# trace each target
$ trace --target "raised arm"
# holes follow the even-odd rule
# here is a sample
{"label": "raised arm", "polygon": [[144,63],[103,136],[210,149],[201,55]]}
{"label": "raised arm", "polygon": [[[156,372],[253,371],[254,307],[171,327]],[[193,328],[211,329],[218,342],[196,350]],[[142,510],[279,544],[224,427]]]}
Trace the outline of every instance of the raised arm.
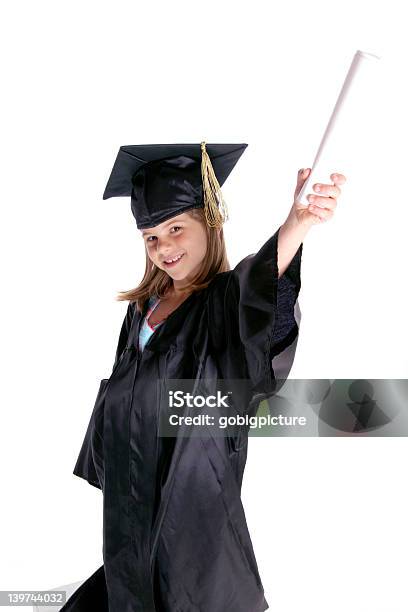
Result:
{"label": "raised arm", "polygon": [[[307,169],[298,173],[298,179],[292,207],[286,220],[255,254],[245,258],[233,269],[236,290],[233,292],[238,303],[239,329],[240,338],[245,348],[249,373],[255,392],[269,394],[276,391],[288,376],[294,360],[298,336],[301,314],[297,300],[301,285],[300,273],[303,242],[312,225],[331,219],[337,204],[335,197],[341,192],[337,184],[313,186],[317,194],[313,205],[304,206],[297,203],[296,199],[310,171]],[[345,176],[332,173],[331,178],[341,184],[345,181]],[[281,384],[276,386],[275,379],[280,379]]]}
{"label": "raised arm", "polygon": [[298,172],[297,184],[294,194],[294,202],[286,220],[279,231],[278,260],[279,278],[288,266],[312,225],[318,224],[332,219],[337,203],[336,199],[341,193],[339,186],[343,184],[346,180],[344,175],[335,173],[330,175],[334,184],[317,184],[313,185],[315,194],[308,194],[309,206],[305,206],[296,202],[297,197],[305,181],[309,175],[310,169],[303,169]]}

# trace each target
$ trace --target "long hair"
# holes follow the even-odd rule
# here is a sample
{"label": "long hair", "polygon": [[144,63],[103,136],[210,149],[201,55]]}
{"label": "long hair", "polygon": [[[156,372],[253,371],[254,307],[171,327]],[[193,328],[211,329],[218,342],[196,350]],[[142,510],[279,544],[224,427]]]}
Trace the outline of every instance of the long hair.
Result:
{"label": "long hair", "polygon": [[[218,233],[216,229],[208,226],[205,217],[204,208],[197,208],[186,211],[189,215],[198,220],[204,225],[207,237],[207,252],[200,269],[188,287],[191,293],[195,291],[199,291],[207,287],[216,274],[230,270],[230,266],[227,255],[225,242],[222,227]],[[155,294],[159,299],[164,298],[168,290],[173,284],[173,279],[163,270],[155,266],[149,257],[145,248],[145,270],[143,278],[136,288],[119,292],[116,300],[121,301],[127,300],[130,302],[135,302],[137,310],[142,311],[145,301],[149,299],[151,295]]]}

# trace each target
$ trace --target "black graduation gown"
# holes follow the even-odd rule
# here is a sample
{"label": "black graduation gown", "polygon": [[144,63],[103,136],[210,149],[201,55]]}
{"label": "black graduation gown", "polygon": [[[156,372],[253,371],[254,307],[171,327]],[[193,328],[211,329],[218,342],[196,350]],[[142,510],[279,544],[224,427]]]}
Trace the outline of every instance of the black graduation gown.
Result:
{"label": "black graduation gown", "polygon": [[129,303],[120,334],[113,371],[109,379],[102,380],[74,473],[103,491],[103,565],[74,592],[61,610],[67,612],[94,610],[116,612],[260,612],[268,609],[240,497],[242,480],[247,454],[248,430],[241,428],[238,437],[186,436],[167,438],[157,436],[159,391],[158,379],[188,379],[193,380],[246,379],[249,383],[238,410],[255,414],[260,401],[276,392],[275,380],[287,378],[295,354],[300,318],[297,299],[300,288],[301,246],[282,277],[278,279],[277,256],[278,229],[256,253],[245,258],[232,270],[217,274],[206,289],[191,294],[152,335],[141,354],[137,345],[139,326],[146,311],[139,313],[133,303]]}

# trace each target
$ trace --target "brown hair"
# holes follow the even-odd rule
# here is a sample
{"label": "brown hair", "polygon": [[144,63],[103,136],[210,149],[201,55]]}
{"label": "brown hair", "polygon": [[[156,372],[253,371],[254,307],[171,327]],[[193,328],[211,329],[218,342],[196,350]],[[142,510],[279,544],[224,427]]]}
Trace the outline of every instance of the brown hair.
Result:
{"label": "brown hair", "polygon": [[[206,230],[207,240],[207,255],[203,260],[201,268],[189,286],[190,293],[206,288],[217,273],[229,271],[230,267],[227,255],[222,227],[218,233],[216,229],[208,226],[205,217],[203,208],[197,208],[186,211],[190,216],[202,222]],[[167,272],[155,266],[149,257],[145,249],[145,270],[143,278],[140,283],[136,288],[125,291],[120,291],[116,299],[119,301],[127,300],[131,302],[136,302],[136,308],[141,312],[145,302],[153,293],[160,298],[164,298],[167,292],[172,285],[173,281]]]}

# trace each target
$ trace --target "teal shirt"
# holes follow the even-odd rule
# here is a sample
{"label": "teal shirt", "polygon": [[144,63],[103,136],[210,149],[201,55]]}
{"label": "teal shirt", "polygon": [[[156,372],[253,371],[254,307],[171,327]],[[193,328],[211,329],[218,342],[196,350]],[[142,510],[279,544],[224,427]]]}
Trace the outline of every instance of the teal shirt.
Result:
{"label": "teal shirt", "polygon": [[160,301],[156,296],[150,296],[148,304],[148,310],[142,322],[139,333],[139,348],[142,353],[146,344],[150,337],[154,332],[163,322],[162,321],[151,327],[148,322],[149,317]]}

